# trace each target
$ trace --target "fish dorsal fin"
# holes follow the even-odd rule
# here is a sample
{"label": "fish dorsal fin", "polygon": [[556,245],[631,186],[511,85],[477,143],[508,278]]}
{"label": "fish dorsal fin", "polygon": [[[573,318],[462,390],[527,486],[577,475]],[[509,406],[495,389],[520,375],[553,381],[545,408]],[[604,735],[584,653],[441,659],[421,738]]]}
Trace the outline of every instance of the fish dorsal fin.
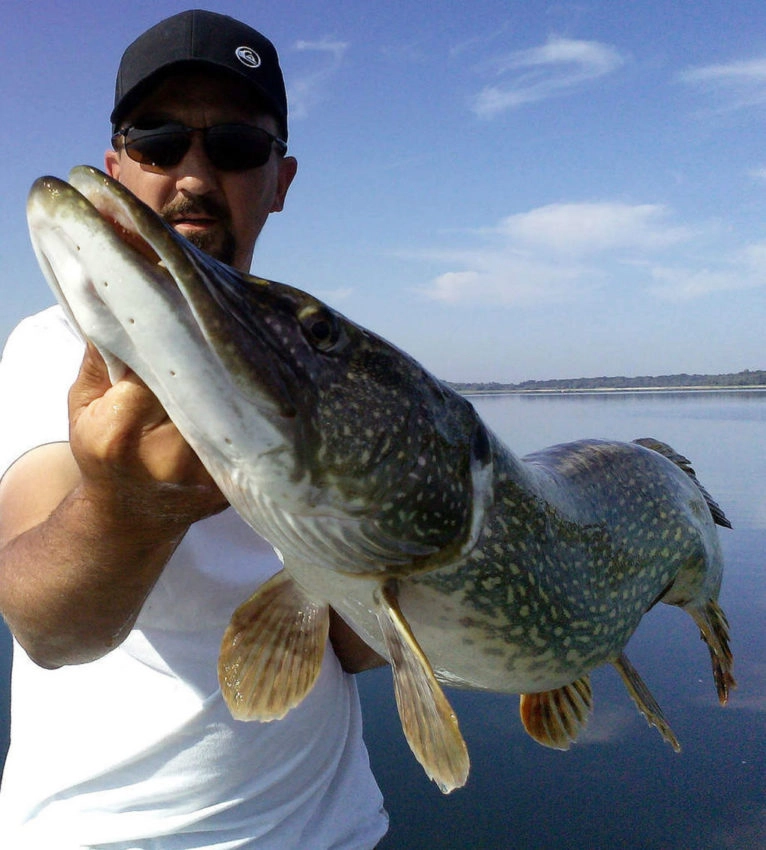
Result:
{"label": "fish dorsal fin", "polygon": [[463,786],[467,780],[470,764],[467,749],[459,729],[457,718],[435,677],[432,667],[417,642],[399,607],[394,583],[388,583],[378,591],[378,618],[392,667],[396,701],[405,736],[415,756],[429,777],[446,793]]}
{"label": "fish dorsal fin", "polygon": [[567,750],[585,727],[592,709],[592,692],[589,677],[587,675],[567,685],[547,692],[523,694],[520,697],[520,714],[523,725],[530,736],[543,745],[560,750]]}
{"label": "fish dorsal fin", "polygon": [[633,441],[635,443],[663,455],[674,463],[689,476],[701,493],[707,504],[714,522],[722,527],[731,528],[731,523],[725,515],[722,509],[698,479],[690,461],[685,457],[677,452],[669,445],[654,438],[640,438]]}
{"label": "fish dorsal fin", "polygon": [[327,605],[311,601],[283,570],[264,584],[245,602],[236,609],[223,637],[218,664],[218,676],[222,693],[234,719],[268,721],[280,718],[303,700],[315,683],[322,664],[329,627],[329,610]]}
{"label": "fish dorsal fin", "polygon": [[665,718],[658,704],[641,678],[624,653],[612,663],[618,671],[630,695],[640,712],[645,718],[650,726],[656,727],[662,736],[673,748],[677,753],[681,749],[680,744]]}

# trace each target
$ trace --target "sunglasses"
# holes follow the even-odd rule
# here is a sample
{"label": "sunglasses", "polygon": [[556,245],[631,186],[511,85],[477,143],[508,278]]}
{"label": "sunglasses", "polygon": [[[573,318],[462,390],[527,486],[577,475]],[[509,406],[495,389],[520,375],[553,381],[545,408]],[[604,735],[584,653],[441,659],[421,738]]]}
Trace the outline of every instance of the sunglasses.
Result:
{"label": "sunglasses", "polygon": [[282,155],[287,151],[287,145],[285,141],[261,128],[241,123],[226,123],[200,128],[188,127],[178,122],[167,122],[146,126],[132,125],[112,135],[112,145],[117,150],[120,139],[129,158],[139,163],[160,168],[170,168],[180,163],[190,148],[193,133],[202,133],[203,145],[207,156],[213,166],[222,171],[243,171],[264,165],[269,159],[273,144]]}

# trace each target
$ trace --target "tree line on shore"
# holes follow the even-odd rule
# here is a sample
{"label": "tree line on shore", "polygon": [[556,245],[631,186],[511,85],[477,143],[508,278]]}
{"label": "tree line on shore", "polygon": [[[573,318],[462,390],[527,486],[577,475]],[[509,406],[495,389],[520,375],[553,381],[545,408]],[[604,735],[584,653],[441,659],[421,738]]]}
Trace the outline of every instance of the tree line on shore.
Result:
{"label": "tree line on shore", "polygon": [[459,392],[527,392],[581,390],[693,388],[733,388],[766,387],[766,370],[745,370],[740,372],[711,375],[703,375],[682,373],[671,375],[629,377],[622,376],[541,380],[526,380],[519,383],[479,382],[446,382]]}

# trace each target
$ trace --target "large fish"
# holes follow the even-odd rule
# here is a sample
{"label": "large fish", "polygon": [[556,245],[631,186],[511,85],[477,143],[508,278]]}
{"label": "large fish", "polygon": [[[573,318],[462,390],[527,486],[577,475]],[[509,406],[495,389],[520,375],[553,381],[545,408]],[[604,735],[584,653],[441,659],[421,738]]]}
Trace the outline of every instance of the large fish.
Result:
{"label": "large fish", "polygon": [[521,694],[521,717],[528,732],[543,744],[566,749],[586,723],[593,703],[588,673],[605,662],[615,665],[639,709],[676,749],[679,744],[652,696],[625,656],[624,647],[644,614],[659,600],[689,612],[709,647],[718,696],[724,704],[734,683],[727,622],[717,602],[723,562],[714,522],[729,525],[684,458],[653,439],[632,443],[586,440],[553,447],[519,459],[484,425],[470,404],[401,351],[298,289],[238,273],[199,252],[121,186],[93,168],[78,167],[66,182],[42,177],[31,189],[27,213],[35,251],[53,290],[84,336],[96,343],[116,378],[127,364],[150,386],[236,510],[280,552],[285,567],[236,611],[222,640],[219,675],[222,691],[235,718],[267,720],[281,717],[306,696],[319,673],[332,605],[367,642],[390,660],[402,727],[416,757],[445,793],[465,783],[470,765],[466,748],[442,685]]}

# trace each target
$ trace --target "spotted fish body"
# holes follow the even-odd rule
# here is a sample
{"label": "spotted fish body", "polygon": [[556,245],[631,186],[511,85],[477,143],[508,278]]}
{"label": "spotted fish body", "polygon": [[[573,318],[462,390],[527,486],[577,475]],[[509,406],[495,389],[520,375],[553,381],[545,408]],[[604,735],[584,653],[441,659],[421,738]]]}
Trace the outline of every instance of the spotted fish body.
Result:
{"label": "spotted fish body", "polygon": [[[680,576],[698,598],[705,599],[718,590],[721,559],[717,536],[709,531],[710,515],[703,496],[695,483],[667,458],[635,444],[600,441],[578,441],[523,458],[524,476],[502,446],[497,449],[493,487],[494,502],[477,544],[461,562],[411,579],[412,589],[401,589],[399,602],[406,613],[417,597],[441,596],[461,602],[460,622],[465,630],[462,638],[469,649],[459,676],[469,685],[503,691],[512,680],[516,692],[541,692],[563,686],[601,664],[618,658],[644,613],[661,597],[674,598],[673,584]],[[441,663],[436,651],[430,658],[438,672]]]}
{"label": "spotted fish body", "polygon": [[220,687],[235,718],[265,721],[281,717],[308,694],[322,665],[331,605],[376,649],[390,659],[402,727],[415,755],[443,791],[465,783],[470,762],[455,716],[440,684],[521,694],[521,719],[532,737],[549,746],[567,748],[586,723],[593,702],[588,673],[605,662],[615,665],[639,709],[675,748],[679,743],[623,649],[643,616],[658,600],[682,607],[692,615],[709,647],[719,699],[724,703],[733,684],[727,622],[717,603],[723,563],[714,522],[729,524],[684,458],[651,438],[629,443],[589,440],[558,446],[519,459],[484,425],[471,405],[402,352],[297,288],[239,274],[195,250],[120,186],[91,168],[70,175],[73,186],[51,178],[40,179],[30,193],[28,214],[34,247],[54,292],[80,328],[100,349],[116,376],[124,362],[149,385],[237,511],[281,553],[285,568],[238,607],[223,638],[219,666]]}

